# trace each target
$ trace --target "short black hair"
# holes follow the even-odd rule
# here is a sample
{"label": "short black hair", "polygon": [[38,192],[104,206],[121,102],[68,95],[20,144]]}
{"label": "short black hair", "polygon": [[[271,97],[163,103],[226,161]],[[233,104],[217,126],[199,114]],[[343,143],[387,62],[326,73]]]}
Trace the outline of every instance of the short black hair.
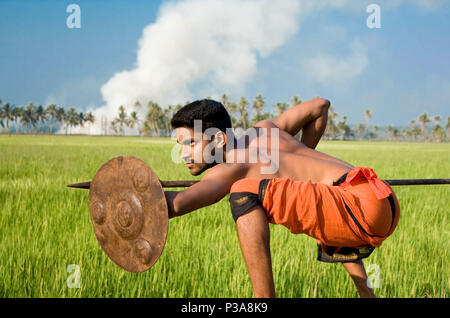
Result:
{"label": "short black hair", "polygon": [[209,128],[214,127],[220,130],[226,134],[227,133],[226,128],[232,128],[231,119],[225,107],[219,102],[207,99],[198,100],[188,104],[181,108],[173,117],[171,121],[171,124],[174,129],[182,127],[194,128],[194,120],[202,120],[202,132]]}

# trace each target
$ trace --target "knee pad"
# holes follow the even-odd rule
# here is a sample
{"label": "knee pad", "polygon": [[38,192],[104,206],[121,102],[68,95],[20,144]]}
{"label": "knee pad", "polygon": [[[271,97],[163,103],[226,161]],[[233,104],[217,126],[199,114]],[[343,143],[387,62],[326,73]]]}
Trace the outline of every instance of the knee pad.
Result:
{"label": "knee pad", "polygon": [[230,197],[229,199],[232,215],[235,221],[236,222],[239,217],[246,213],[250,210],[257,205],[262,206],[265,190],[269,179],[257,179],[245,178],[239,180],[235,182],[231,188],[230,193]]}
{"label": "knee pad", "polygon": [[230,202],[231,211],[234,221],[236,222],[238,218],[248,212],[249,210],[258,205],[261,206],[261,203],[259,199],[257,194],[249,192],[235,192],[230,194],[229,202]]}

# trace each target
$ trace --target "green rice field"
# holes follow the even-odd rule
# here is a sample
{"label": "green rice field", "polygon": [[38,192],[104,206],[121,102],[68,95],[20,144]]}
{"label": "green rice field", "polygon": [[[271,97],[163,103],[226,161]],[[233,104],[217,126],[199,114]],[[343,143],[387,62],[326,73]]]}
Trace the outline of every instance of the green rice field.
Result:
{"label": "green rice field", "polygon": [[[159,261],[148,271],[138,274],[126,272],[113,263],[105,254],[96,240],[90,220],[88,191],[66,188],[67,184],[91,180],[98,168],[105,162],[115,156],[126,155],[136,156],[146,162],[162,180],[195,179],[184,165],[171,162],[171,151],[175,141],[169,138],[22,135],[0,135],[0,297],[252,297],[251,284],[241,252],[227,197],[218,203],[181,217],[170,220],[167,243]],[[413,298],[432,297],[450,297],[450,185],[395,187],[401,208],[401,217],[396,231],[364,262],[374,283],[376,296],[384,298],[401,297]],[[277,296],[285,298],[310,297],[357,297],[357,291],[342,265],[317,262],[315,240],[304,235],[294,235],[281,226],[270,225],[273,269]],[[420,178],[450,178],[450,144],[375,142],[354,142],[322,141],[317,149],[357,165],[372,167],[383,179]],[[79,271],[73,271],[74,265]]]}

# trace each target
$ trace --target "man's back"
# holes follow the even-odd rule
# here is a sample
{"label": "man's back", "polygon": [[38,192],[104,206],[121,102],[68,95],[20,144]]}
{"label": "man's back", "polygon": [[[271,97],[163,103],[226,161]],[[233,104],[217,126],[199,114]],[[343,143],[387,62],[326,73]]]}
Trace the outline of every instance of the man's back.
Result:
{"label": "man's back", "polygon": [[[238,140],[237,144],[243,147],[237,147],[228,153],[227,160],[228,164],[226,169],[230,170],[230,177],[237,175],[231,171],[237,171],[239,178],[253,178],[257,179],[286,178],[302,181],[310,180],[314,183],[322,183],[330,185],[345,173],[351,170],[354,167],[343,161],[323,153],[314,150],[307,147],[288,133],[279,129],[270,121],[263,121],[256,124],[254,128],[257,132],[254,138],[248,138],[242,137]],[[241,158],[244,163],[237,160]],[[230,163],[234,164],[230,167]]]}

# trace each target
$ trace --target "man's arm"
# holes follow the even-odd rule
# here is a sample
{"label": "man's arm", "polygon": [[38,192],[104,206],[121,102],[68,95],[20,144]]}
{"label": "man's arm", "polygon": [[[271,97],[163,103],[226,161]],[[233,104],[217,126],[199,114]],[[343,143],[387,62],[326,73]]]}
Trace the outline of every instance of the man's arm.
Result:
{"label": "man's arm", "polygon": [[183,191],[178,192],[174,191],[165,191],[165,194],[169,212],[169,218],[171,218],[189,213],[203,207],[211,205],[219,201],[227,194],[228,194],[232,185],[238,178],[232,168],[228,167],[232,164],[224,163],[211,168],[205,175],[200,182],[194,184]]}
{"label": "man's arm", "polygon": [[[321,98],[314,98],[287,110],[277,117],[269,122],[280,129],[287,132],[293,136],[297,135],[302,129],[302,135],[301,142],[310,148],[315,149],[326,128],[328,116],[328,111],[330,104],[328,100]],[[268,119],[257,123],[255,126],[263,127],[267,126]]]}
{"label": "man's arm", "polygon": [[314,121],[325,113],[327,113],[330,103],[328,100],[321,98],[315,98],[308,101],[302,103],[287,110],[274,119],[273,120],[274,124],[281,129],[289,133],[294,137],[303,128],[308,124]]}

